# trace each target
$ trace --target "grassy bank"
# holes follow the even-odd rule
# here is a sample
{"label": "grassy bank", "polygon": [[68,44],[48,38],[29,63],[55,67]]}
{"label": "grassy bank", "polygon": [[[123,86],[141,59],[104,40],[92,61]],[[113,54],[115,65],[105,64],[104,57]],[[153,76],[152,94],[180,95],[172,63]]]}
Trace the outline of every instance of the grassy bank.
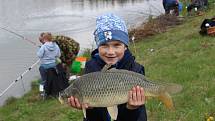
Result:
{"label": "grassy bank", "polygon": [[157,80],[161,81],[178,83],[183,85],[183,91],[179,94],[172,96],[176,107],[176,111],[172,112],[167,111],[159,102],[158,100],[152,100],[148,101],[147,106],[149,113],[149,119],[153,121],[202,121],[206,119],[209,115],[215,117],[215,95],[214,91],[215,87],[215,58],[214,54],[215,50],[215,37],[200,36],[198,32],[200,29],[201,22],[206,18],[214,17],[214,9],[203,16],[196,17],[187,19],[184,24],[168,30],[168,32],[144,39],[136,44],[137,55],[137,59],[145,66],[146,70],[146,76],[153,80]]}
{"label": "grassy bank", "polygon": [[57,99],[53,98],[51,98],[46,100],[42,100],[40,96],[39,97],[38,84],[39,83],[35,82],[32,85],[32,90],[21,98],[22,99],[16,99],[12,98],[8,100],[6,105],[0,108],[0,121],[81,121],[82,113],[74,109],[75,110],[72,109],[66,105],[61,105]]}
{"label": "grassy bank", "polygon": [[[153,99],[149,99],[146,104],[148,113],[148,117],[150,121],[205,121],[210,116],[215,117],[215,60],[214,54],[215,50],[215,37],[201,36],[198,33],[200,25],[203,19],[214,16],[214,8],[202,16],[195,17],[186,19],[184,24],[171,28],[166,32],[158,35],[146,38],[136,43],[136,50],[135,54],[138,61],[145,66],[147,79],[177,83],[183,85],[183,91],[178,94],[172,96],[176,109],[175,111],[168,111],[159,100]],[[23,97],[19,99],[11,98],[6,105],[0,108],[0,121],[82,121],[82,112],[71,108],[66,105],[60,105],[56,99],[41,100],[38,94],[38,83],[33,83],[31,91]]]}

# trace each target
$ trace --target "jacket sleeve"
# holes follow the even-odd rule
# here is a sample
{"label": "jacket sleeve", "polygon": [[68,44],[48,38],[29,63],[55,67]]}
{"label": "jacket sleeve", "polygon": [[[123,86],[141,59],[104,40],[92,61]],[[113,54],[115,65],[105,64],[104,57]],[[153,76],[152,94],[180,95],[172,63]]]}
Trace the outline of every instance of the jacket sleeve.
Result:
{"label": "jacket sleeve", "polygon": [[43,45],[42,45],[37,52],[37,56],[40,58],[42,58],[44,54],[44,50],[45,52],[44,48],[45,49]]}
{"label": "jacket sleeve", "polygon": [[57,46],[58,50],[57,55],[57,57],[60,57],[61,56],[61,52],[59,46]]}
{"label": "jacket sleeve", "polygon": [[132,68],[132,71],[145,75],[145,70],[144,66],[136,62],[135,62]]}
{"label": "jacket sleeve", "polygon": [[91,69],[90,65],[91,67],[90,62],[86,62],[84,70],[84,74],[86,74],[92,72],[92,67]]}

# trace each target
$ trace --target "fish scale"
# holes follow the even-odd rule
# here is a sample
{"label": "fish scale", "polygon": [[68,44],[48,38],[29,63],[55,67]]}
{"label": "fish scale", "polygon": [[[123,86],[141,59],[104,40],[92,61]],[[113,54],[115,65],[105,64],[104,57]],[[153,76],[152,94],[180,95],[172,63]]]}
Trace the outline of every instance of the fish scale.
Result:
{"label": "fish scale", "polygon": [[[107,107],[120,104],[126,103],[128,100],[128,93],[132,88],[133,87],[138,85],[144,88],[145,96],[158,97],[160,97],[162,101],[164,97],[164,103],[169,103],[170,106],[173,106],[171,98],[169,95],[173,90],[173,93],[178,92],[182,89],[179,85],[172,85],[168,86],[168,85],[155,82],[147,80],[144,75],[126,70],[111,69],[105,71],[86,74],[75,80],[73,84],[72,84],[59,95],[62,97],[67,97],[74,96],[74,97],[78,98],[81,103],[86,103],[91,107]],[[172,86],[172,88],[168,89],[168,88]]]}

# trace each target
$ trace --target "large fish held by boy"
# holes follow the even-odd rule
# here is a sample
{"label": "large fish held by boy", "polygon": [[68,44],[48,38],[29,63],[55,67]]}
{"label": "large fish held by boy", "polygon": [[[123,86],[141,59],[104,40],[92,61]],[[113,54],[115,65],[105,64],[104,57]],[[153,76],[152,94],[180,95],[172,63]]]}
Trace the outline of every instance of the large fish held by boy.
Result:
{"label": "large fish held by boy", "polygon": [[[80,102],[80,103],[84,103],[88,104],[89,107],[107,107],[107,109],[111,117],[111,118],[116,120],[118,112],[117,106],[118,104],[122,104],[128,102],[128,92],[135,86],[139,86],[143,87],[145,96],[148,97],[156,97],[160,99],[168,109],[174,109],[173,102],[171,98],[170,94],[174,94],[181,91],[182,89],[181,85],[175,84],[169,84],[159,83],[147,80],[144,75],[130,71],[126,70],[121,70],[113,68],[108,70],[104,67],[102,71],[100,72],[94,72],[86,74],[78,78],[67,88],[59,94],[59,100],[60,100],[62,104],[64,100],[67,101],[67,99],[71,96],[77,97]],[[86,109],[83,109],[84,116],[86,117]]]}

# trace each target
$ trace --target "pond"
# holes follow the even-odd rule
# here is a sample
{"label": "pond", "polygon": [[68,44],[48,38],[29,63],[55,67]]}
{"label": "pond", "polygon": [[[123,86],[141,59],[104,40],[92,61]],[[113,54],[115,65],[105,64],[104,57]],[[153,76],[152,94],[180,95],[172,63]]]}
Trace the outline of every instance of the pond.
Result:
{"label": "pond", "polygon": [[[95,27],[95,20],[97,16],[107,12],[111,12],[116,14],[123,18],[126,22],[129,29],[139,25],[144,21],[146,21],[149,15],[153,15],[156,16],[162,14],[164,11],[160,0],[90,0],[15,0],[11,1],[5,0],[0,0],[0,47],[0,84],[0,94],[24,72],[33,64],[38,60],[36,53],[38,47],[31,43],[33,42],[39,45],[38,37],[41,32],[50,32],[57,35],[59,34],[64,35],[71,37],[80,43],[81,49],[94,47],[93,34]],[[38,65],[36,65],[33,69],[25,74],[22,79],[13,84],[0,98],[0,106],[10,96],[20,97],[30,89],[30,85],[32,81],[39,78]]]}

